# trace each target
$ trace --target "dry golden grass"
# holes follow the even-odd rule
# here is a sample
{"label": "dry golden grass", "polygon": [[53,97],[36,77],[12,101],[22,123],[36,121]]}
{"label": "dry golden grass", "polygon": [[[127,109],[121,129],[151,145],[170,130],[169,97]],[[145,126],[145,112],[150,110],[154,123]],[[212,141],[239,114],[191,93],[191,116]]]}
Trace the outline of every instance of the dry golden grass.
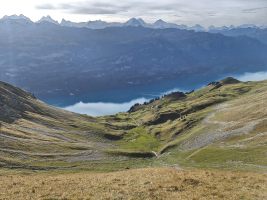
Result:
{"label": "dry golden grass", "polygon": [[179,171],[173,168],[150,168],[146,169],[141,169],[110,173],[87,173],[57,174],[7,175],[0,176],[0,199],[14,199],[18,200],[37,199],[120,199],[131,199],[135,200],[152,199],[172,199],[179,200],[194,199],[198,200],[205,199],[234,199],[249,199],[247,200],[267,199],[267,175],[247,172],[211,171],[205,170]]}

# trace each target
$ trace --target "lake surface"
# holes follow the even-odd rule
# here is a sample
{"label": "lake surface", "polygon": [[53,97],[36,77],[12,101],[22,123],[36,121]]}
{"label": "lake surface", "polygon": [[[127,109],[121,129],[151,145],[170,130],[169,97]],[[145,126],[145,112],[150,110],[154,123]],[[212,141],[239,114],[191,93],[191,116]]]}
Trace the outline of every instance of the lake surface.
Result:
{"label": "lake surface", "polygon": [[[179,84],[179,81],[169,80],[171,81],[160,82],[156,84],[145,86],[139,86],[121,89],[109,91],[103,91],[86,94],[75,96],[72,95],[58,98],[45,100],[47,102],[51,104],[65,109],[70,111],[93,116],[99,116],[115,114],[119,112],[125,112],[129,110],[135,103],[143,103],[149,101],[149,100],[163,95],[169,93],[176,91],[188,91],[199,88],[206,85],[213,80],[207,80],[201,84],[197,83],[187,84]],[[228,75],[234,77],[242,81],[258,81],[267,79],[267,72],[257,72],[255,73],[247,73],[240,75]]]}

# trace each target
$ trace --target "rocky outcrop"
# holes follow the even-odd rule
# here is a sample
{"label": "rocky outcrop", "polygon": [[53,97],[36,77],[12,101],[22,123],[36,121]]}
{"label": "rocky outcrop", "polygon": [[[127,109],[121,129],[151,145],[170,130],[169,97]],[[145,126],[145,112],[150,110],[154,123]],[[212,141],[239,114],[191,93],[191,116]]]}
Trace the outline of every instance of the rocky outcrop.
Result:
{"label": "rocky outcrop", "polygon": [[232,77],[228,77],[224,79],[219,82],[224,85],[231,84],[237,84],[241,82],[241,81],[238,80]]}
{"label": "rocky outcrop", "polygon": [[176,91],[178,92],[173,92],[169,94],[164,96],[163,98],[168,100],[171,101],[175,101],[183,99],[186,97],[186,94],[182,92]]}
{"label": "rocky outcrop", "polygon": [[31,94],[18,88],[2,82],[0,82],[0,121],[2,121],[10,123],[20,118],[24,115],[25,112],[36,112],[40,111],[37,106],[35,106],[32,102],[32,101],[36,101],[35,97]]}

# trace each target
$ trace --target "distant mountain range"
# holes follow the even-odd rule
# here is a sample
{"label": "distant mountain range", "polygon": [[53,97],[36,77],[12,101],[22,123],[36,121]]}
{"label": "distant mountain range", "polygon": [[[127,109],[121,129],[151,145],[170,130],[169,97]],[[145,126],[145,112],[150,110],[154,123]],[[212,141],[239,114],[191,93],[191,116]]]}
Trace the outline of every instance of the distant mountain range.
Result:
{"label": "distant mountain range", "polygon": [[267,60],[266,29],[252,28],[239,28],[243,30],[257,30],[257,32],[231,34],[227,31],[217,31],[213,28],[211,32],[198,32],[186,29],[160,20],[153,24],[154,28],[149,27],[142,19],[131,19],[122,26],[100,21],[88,22],[92,28],[84,28],[80,23],[80,28],[71,26],[71,22],[64,21],[60,24],[70,24],[62,26],[50,17],[45,17],[35,23],[23,15],[17,16],[3,17],[0,21],[0,80],[14,84],[34,93],[42,99],[57,105],[67,105],[81,101],[127,101],[144,95],[149,92],[157,91],[173,87],[192,88],[203,84],[203,80],[210,81],[231,74],[238,74],[246,72],[252,72],[263,71],[267,69]]}
{"label": "distant mountain range", "polygon": [[[170,23],[166,22],[161,19],[158,20],[153,23],[149,23],[145,22],[142,18],[132,18],[125,22],[126,23],[114,22],[107,22],[100,20],[84,22],[74,22],[68,21],[64,19],[59,23],[59,22],[53,19],[49,15],[43,17],[35,23],[42,23],[47,22],[60,25],[62,26],[71,27],[81,28],[98,29],[103,29],[109,27],[122,27],[127,26],[138,27],[142,27],[158,29],[176,28],[179,29],[192,30],[200,32],[203,31],[214,32],[230,30],[235,29],[244,29],[248,28],[265,29],[267,28],[267,26],[258,26],[251,24],[246,24],[238,26],[234,26],[232,25],[228,27],[228,26],[219,27],[211,26],[207,28],[204,27],[198,24],[197,24],[193,26],[188,26],[183,24],[179,25],[174,23]],[[28,22],[33,23],[29,18],[23,15],[12,15],[10,16],[5,16],[1,19],[2,23],[3,21],[18,20],[24,20]]]}
{"label": "distant mountain range", "polygon": [[219,33],[228,36],[246,36],[257,39],[258,40],[266,44],[267,44],[267,28],[265,28],[265,29],[254,26],[241,26],[243,27],[238,27],[226,28],[228,27],[220,28],[213,28],[208,31],[211,33]]}

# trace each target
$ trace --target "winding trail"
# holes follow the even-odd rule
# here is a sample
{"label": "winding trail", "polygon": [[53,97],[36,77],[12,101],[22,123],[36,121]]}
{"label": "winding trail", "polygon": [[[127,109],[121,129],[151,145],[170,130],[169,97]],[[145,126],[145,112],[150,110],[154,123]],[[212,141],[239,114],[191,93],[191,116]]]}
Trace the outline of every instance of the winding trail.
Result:
{"label": "winding trail", "polygon": [[223,104],[221,104],[214,107],[214,111],[203,120],[200,126],[204,128],[209,127],[217,127],[214,130],[206,132],[200,133],[202,134],[197,135],[181,144],[182,149],[187,150],[193,150],[205,147],[206,146],[215,142],[220,141],[232,136],[237,136],[247,134],[251,132],[255,127],[258,124],[263,121],[267,119],[267,118],[264,118],[256,120],[252,120],[252,121],[247,123],[240,128],[236,128],[234,127],[241,124],[237,124],[239,123],[234,121],[228,122],[223,122],[214,120],[215,114],[229,108],[230,104],[226,103]]}

